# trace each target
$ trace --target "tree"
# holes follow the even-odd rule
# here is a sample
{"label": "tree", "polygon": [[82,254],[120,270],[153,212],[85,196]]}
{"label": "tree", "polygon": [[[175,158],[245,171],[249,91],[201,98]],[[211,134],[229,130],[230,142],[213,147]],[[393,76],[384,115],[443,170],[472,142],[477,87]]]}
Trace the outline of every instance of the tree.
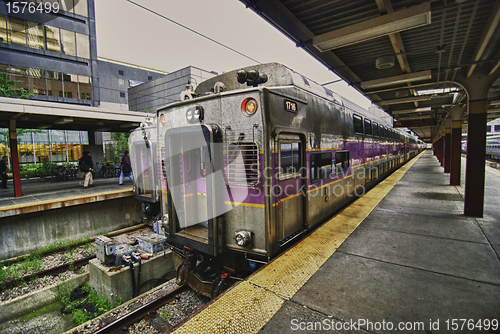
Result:
{"label": "tree", "polygon": [[[27,99],[36,95],[29,93],[25,88],[21,88],[11,87],[15,84],[21,82],[17,80],[8,80],[8,73],[4,72],[0,72],[0,96],[3,97],[16,98]],[[9,131],[0,131],[0,135],[3,135],[3,140],[0,140],[2,142],[5,144],[6,152],[10,151],[9,150],[10,145]],[[42,130],[20,129],[16,129],[17,137],[18,137],[26,133],[43,133],[46,132]]]}
{"label": "tree", "polygon": [[7,72],[2,72],[0,75],[0,97],[5,97],[27,99],[35,95],[30,93],[24,88],[11,87],[15,84],[21,82],[17,80],[9,80]]}
{"label": "tree", "polygon": [[114,143],[115,151],[114,161],[118,161],[119,159],[119,152],[128,150],[128,143],[129,133],[117,132],[113,132],[112,134],[112,138]]}

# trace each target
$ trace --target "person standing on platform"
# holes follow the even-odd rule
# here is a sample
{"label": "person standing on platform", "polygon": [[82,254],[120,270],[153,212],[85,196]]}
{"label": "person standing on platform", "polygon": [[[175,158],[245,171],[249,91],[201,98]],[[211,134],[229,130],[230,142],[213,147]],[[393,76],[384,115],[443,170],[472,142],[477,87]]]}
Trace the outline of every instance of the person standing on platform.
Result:
{"label": "person standing on platform", "polygon": [[93,181],[92,172],[94,167],[92,157],[90,156],[90,152],[86,151],[82,153],[84,154],[80,160],[80,170],[85,173],[85,176],[83,188],[85,189],[93,186]]}
{"label": "person standing on platform", "polygon": [[121,164],[121,172],[119,178],[119,185],[123,185],[124,177],[128,176],[131,181],[133,182],[133,177],[132,170],[129,153],[130,152],[126,151],[122,159]]}
{"label": "person standing on platform", "polygon": [[1,182],[1,188],[4,189],[8,189],[7,184],[8,177],[7,172],[7,156],[3,156],[1,160],[0,159],[0,164]]}

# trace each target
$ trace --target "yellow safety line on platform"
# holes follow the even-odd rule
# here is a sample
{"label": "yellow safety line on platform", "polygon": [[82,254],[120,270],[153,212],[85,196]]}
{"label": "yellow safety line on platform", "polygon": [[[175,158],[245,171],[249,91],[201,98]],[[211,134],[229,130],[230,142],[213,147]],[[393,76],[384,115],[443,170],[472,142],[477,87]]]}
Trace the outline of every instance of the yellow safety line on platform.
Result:
{"label": "yellow safety line on platform", "polygon": [[361,223],[422,155],[420,154],[387,178],[369,192],[315,231],[309,236],[277,258],[250,278],[238,284],[200,313],[195,316],[173,333],[256,333],[274,316],[286,299],[291,299],[295,294],[310,278],[332,255],[336,250]]}

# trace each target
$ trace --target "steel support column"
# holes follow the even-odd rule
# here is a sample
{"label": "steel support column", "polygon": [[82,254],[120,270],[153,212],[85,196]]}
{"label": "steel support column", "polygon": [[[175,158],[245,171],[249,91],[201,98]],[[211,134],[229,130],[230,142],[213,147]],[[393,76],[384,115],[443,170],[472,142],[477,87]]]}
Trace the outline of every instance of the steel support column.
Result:
{"label": "steel support column", "polygon": [[450,108],[450,113],[452,122],[451,135],[451,157],[450,180],[450,185],[460,185],[461,177],[461,148],[462,126],[462,120],[464,108],[465,107],[458,106]]}
{"label": "steel support column", "polygon": [[485,171],[486,139],[487,113],[487,107],[488,103],[485,98],[484,100],[477,100],[469,101],[469,106],[467,136],[466,171],[464,214],[468,216],[483,217],[484,203]]}
{"label": "steel support column", "polygon": [[451,119],[448,118],[444,120],[445,122],[446,130],[445,128],[444,145],[444,172],[446,173],[450,173],[451,165]]}
{"label": "steel support column", "polygon": [[10,120],[9,127],[10,148],[11,154],[11,162],[13,174],[14,193],[15,197],[19,197],[23,196],[21,185],[20,175],[19,162],[19,157],[17,139],[16,120]]}

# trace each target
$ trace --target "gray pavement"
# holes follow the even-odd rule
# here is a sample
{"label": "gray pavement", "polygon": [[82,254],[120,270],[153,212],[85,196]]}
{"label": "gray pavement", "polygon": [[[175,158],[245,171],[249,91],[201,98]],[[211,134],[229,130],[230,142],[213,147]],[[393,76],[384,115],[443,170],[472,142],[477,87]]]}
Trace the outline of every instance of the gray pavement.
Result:
{"label": "gray pavement", "polygon": [[94,187],[86,189],[76,181],[71,181],[57,182],[37,179],[33,180],[22,180],[21,184],[23,195],[22,197],[14,197],[14,188],[11,180],[7,181],[9,189],[0,189],[0,210],[4,207],[15,205],[24,205],[22,206],[36,205],[37,203],[49,200],[63,200],[76,197],[84,197],[110,191],[128,191],[132,189],[132,183],[127,177],[124,181],[124,184],[120,186],[117,178],[102,178],[94,179]]}
{"label": "gray pavement", "polygon": [[[500,331],[486,330],[484,325],[493,319],[500,320],[500,208],[498,204],[500,196],[500,176],[486,172],[485,211],[484,218],[464,217],[463,212],[463,186],[449,186],[449,175],[445,173],[429,149],[413,166],[372,212],[327,261],[295,295],[292,299],[285,302],[283,306],[263,329],[261,333],[324,333],[333,328],[332,322],[344,328],[337,332],[362,333],[370,332],[383,333],[395,332],[398,326],[403,326],[399,332],[436,333],[454,332],[475,333],[491,333]],[[453,319],[473,319],[462,327],[462,321]],[[480,319],[483,326],[482,330],[477,326]]]}

